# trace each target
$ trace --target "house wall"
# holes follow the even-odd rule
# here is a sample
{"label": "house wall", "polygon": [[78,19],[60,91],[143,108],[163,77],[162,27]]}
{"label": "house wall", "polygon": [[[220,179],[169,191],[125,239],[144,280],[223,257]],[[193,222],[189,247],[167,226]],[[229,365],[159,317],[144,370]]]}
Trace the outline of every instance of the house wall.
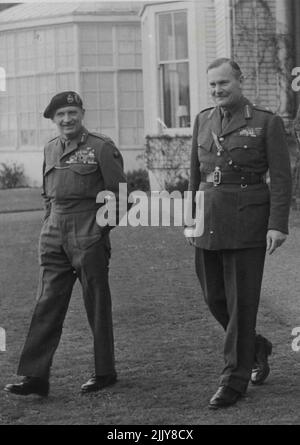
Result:
{"label": "house wall", "polygon": [[131,170],[144,165],[140,158],[144,149],[144,133],[141,34],[139,17],[128,18],[120,17],[119,21],[114,22],[113,17],[95,18],[84,16],[83,18],[67,19],[58,24],[45,21],[38,26],[34,23],[23,25],[9,25],[9,29],[0,29],[0,60],[6,74],[5,91],[0,91],[0,162],[10,163],[15,162],[24,165],[26,176],[30,185],[40,185],[44,144],[56,135],[56,129],[51,120],[43,118],[43,112],[51,97],[60,91],[67,90],[75,90],[82,96],[86,112],[84,123],[89,130],[99,132],[112,137],[122,153],[126,170]]}
{"label": "house wall", "polygon": [[245,81],[244,92],[247,97],[254,102],[268,107],[274,111],[279,110],[279,88],[278,65],[276,43],[276,0],[233,0],[232,28],[233,42],[232,54],[240,65],[245,77]]}
{"label": "house wall", "polygon": [[232,39],[231,30],[231,19],[230,0],[214,0],[215,18],[216,48],[216,57],[231,57],[231,43]]}

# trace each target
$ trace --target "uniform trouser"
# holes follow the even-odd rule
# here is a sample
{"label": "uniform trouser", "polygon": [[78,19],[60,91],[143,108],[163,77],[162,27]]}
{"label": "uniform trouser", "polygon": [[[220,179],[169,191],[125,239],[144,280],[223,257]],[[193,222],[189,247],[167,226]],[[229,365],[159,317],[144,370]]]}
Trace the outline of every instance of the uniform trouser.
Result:
{"label": "uniform trouser", "polygon": [[196,248],[196,270],[203,292],[205,300],[212,314],[225,330],[224,356],[225,364],[220,380],[220,386],[228,386],[242,393],[246,391],[251,376],[251,372],[255,357],[255,349],[256,335],[255,328],[261,288],[265,256],[265,247],[243,249],[212,251]]}
{"label": "uniform trouser", "polygon": [[18,369],[18,375],[38,377],[48,379],[53,357],[61,336],[63,324],[76,278],[80,280],[82,286],[84,302],[89,323],[93,334],[94,344],[95,371],[97,375],[111,374],[115,370],[114,357],[114,348],[111,303],[111,298],[108,279],[108,272],[110,253],[110,243],[108,234],[101,238],[95,238],[95,234],[78,237],[76,233],[76,227],[83,219],[83,213],[79,218],[76,214],[57,215],[52,213],[45,222],[40,236],[40,276],[38,289],[37,302],[33,315],[28,335],[21,356]]}

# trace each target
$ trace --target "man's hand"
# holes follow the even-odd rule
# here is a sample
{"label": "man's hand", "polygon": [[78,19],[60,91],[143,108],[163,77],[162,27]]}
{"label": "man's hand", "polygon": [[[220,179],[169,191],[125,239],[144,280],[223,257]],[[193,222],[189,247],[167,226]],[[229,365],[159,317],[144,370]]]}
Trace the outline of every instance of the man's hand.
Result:
{"label": "man's hand", "polygon": [[196,247],[195,238],[193,237],[186,237],[186,239],[189,245],[192,246]]}
{"label": "man's hand", "polygon": [[194,231],[195,228],[193,227],[185,227],[184,232],[185,237],[189,245],[196,247],[195,238],[196,237],[191,236]]}
{"label": "man's hand", "polygon": [[287,237],[287,235],[279,231],[275,230],[268,230],[267,235],[267,250],[270,255],[279,247],[283,244]]}

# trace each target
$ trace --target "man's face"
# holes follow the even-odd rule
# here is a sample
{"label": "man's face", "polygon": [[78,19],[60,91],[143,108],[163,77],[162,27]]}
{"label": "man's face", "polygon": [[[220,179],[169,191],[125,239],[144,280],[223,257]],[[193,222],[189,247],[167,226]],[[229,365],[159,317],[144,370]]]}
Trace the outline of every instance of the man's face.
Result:
{"label": "man's face", "polygon": [[82,122],[84,115],[84,110],[79,107],[75,106],[68,106],[57,109],[52,119],[55,124],[56,124],[59,131],[61,135],[68,139],[75,138],[81,129],[82,127]]}
{"label": "man's face", "polygon": [[231,66],[227,63],[225,63],[220,66],[216,68],[213,68],[208,71],[208,79],[210,88],[210,92],[213,99],[217,105],[226,108],[230,108],[235,106],[238,102],[242,94],[242,89],[243,77],[237,78],[232,70]]}

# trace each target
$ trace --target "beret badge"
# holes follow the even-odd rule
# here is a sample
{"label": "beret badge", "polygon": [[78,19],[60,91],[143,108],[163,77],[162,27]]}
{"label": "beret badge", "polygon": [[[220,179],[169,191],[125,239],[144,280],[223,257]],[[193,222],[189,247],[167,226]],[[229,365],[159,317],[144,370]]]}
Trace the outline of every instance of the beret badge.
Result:
{"label": "beret badge", "polygon": [[[73,103],[75,98],[74,98],[72,94],[69,94],[67,97],[67,103],[72,104]],[[77,99],[76,103],[78,101]]]}

